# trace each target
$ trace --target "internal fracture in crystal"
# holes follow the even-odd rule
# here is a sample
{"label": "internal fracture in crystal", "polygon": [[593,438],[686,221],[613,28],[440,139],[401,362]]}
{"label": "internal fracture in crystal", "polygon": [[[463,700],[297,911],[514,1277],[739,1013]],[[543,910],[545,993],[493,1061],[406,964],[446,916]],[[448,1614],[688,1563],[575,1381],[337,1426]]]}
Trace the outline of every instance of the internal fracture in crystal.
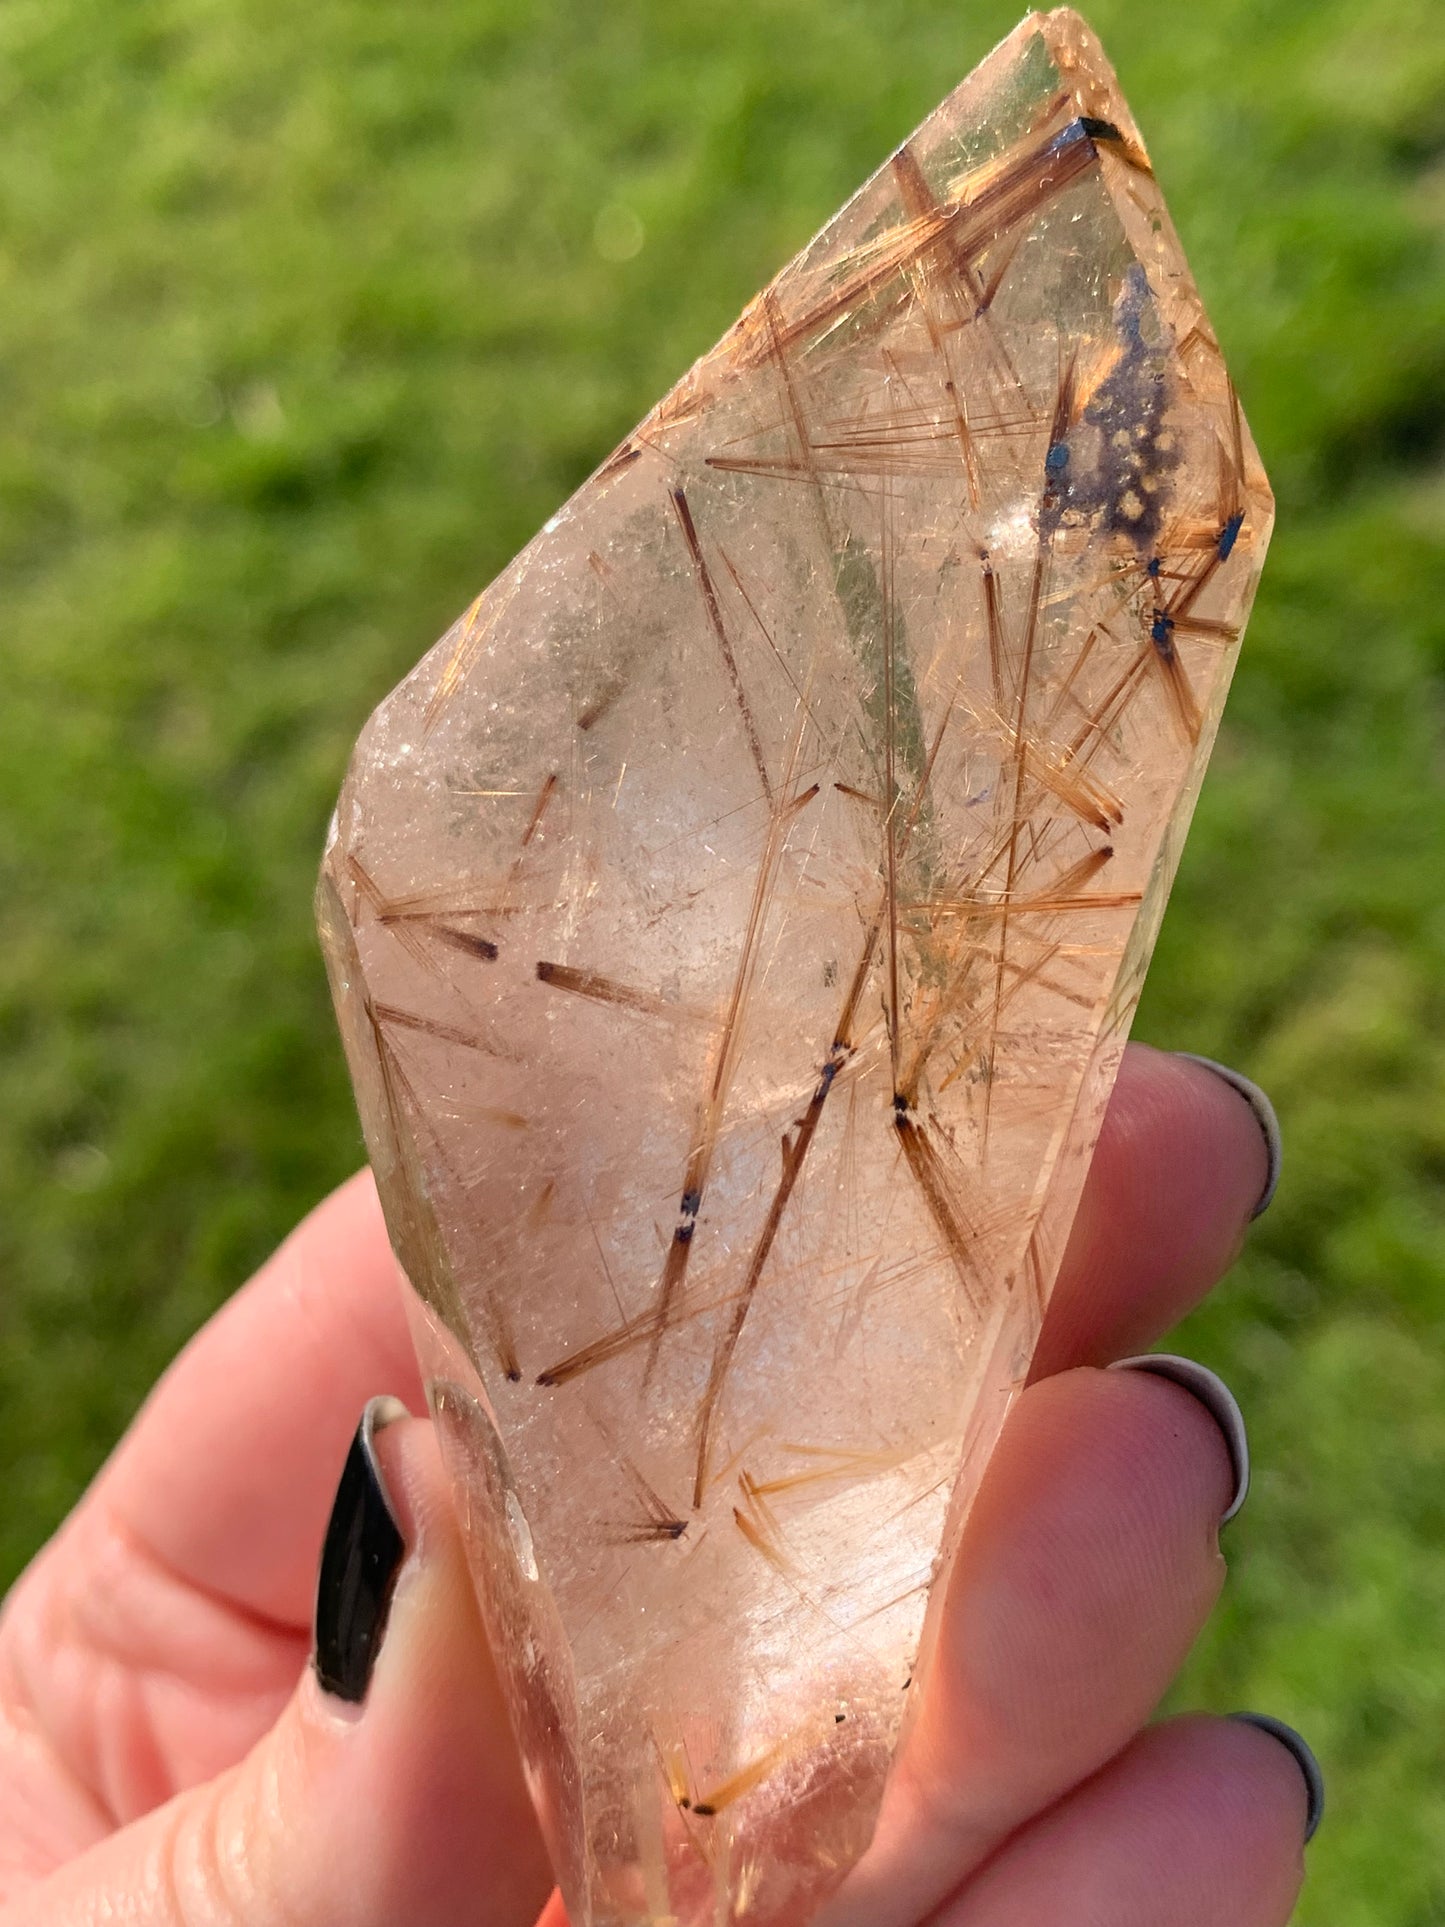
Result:
{"label": "internal fracture in crystal", "polygon": [[1129,111],[1088,28],[1062,11],[1026,19],[758,298],[375,712],[357,747],[323,860],[320,924],[359,1106],[517,1735],[574,1924],[806,1920],[866,1849],[890,1765],[907,1739],[950,1552],[1032,1351],[1222,705],[1272,520],[1270,491]]}

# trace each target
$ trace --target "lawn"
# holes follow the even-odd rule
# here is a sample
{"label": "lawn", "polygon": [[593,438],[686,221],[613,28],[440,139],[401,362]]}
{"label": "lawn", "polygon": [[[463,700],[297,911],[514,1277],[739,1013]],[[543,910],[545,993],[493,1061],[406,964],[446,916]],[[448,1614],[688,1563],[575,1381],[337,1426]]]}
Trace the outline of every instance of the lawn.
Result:
{"label": "lawn", "polygon": [[[359,1139],[310,922],[310,882],[349,742],[374,701],[657,396],[1014,17],[998,0],[738,0],[451,0],[9,0],[0,14],[0,1131],[0,1586],[56,1524],[170,1353],[312,1201],[359,1160]],[[1301,1726],[1324,1760],[1332,1801],[1298,1919],[1308,1927],[1424,1927],[1445,1917],[1445,868],[1445,13],[1435,0],[1101,0],[1091,13],[1122,73],[1278,492],[1278,529],[1225,727],[1163,934],[1136,1033],[1239,1063],[1273,1093],[1287,1142],[1284,1185],[1234,1274],[1179,1340],[1227,1374],[1251,1419],[1258,1484],[1230,1539],[1228,1602],[1191,1664],[1180,1702],[1271,1710]]]}

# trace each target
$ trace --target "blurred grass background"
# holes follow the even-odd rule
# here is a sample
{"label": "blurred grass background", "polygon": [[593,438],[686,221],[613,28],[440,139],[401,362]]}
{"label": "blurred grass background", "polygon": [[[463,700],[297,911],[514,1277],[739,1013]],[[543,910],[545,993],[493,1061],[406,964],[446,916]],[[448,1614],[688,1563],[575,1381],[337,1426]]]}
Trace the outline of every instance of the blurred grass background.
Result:
{"label": "blurred grass background", "polygon": [[[313,865],[349,743],[371,705],[781,262],[1014,20],[1009,0],[609,0],[5,0],[0,41],[0,1586],[54,1526],[175,1347],[317,1196],[359,1161],[359,1140],[309,919]],[[1092,9],[1139,117],[1280,498],[1276,538],[1227,721],[1140,1016],[1138,1035],[1237,1062],[1273,1092],[1288,1146],[1284,1186],[1235,1273],[1181,1341],[1227,1373],[1249,1413],[1259,1468],[1224,1609],[1193,1662],[1181,1699],[1275,1711],[1306,1731],[1326,1763],[1332,1805],[1299,1921],[1326,1927],[1420,1927],[1445,1921],[1445,835],[1445,573],[1445,13],[1434,0],[1101,0]]]}

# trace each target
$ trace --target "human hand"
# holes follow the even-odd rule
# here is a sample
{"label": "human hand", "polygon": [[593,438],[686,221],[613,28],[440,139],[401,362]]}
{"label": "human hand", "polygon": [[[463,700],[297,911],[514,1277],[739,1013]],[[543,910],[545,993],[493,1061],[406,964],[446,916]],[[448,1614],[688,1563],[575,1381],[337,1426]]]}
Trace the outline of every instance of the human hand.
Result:
{"label": "human hand", "polygon": [[[378,1488],[350,1435],[365,1402],[384,1391],[421,1411],[423,1399],[374,1188],[364,1172],[328,1199],[177,1359],[80,1505],[18,1583],[0,1615],[0,1927],[456,1927],[562,1925],[468,1579],[430,1425],[408,1418],[374,1432]],[[1242,1722],[1196,1716],[1145,1726],[1222,1586],[1216,1534],[1239,1478],[1222,1430],[1200,1398],[1150,1371],[1096,1369],[1150,1344],[1208,1290],[1233,1258],[1270,1169],[1252,1112],[1218,1075],[1189,1060],[1129,1047],[1040,1343],[1032,1382],[1014,1409],[967,1527],[927,1693],[869,1853],[827,1913],[830,1927],[1281,1927],[1291,1911],[1316,1798],[1287,1742]],[[323,1536],[331,1574],[346,1544],[369,1560],[370,1589],[323,1591],[320,1671],[356,1698],[323,1688],[312,1654],[312,1603]]]}

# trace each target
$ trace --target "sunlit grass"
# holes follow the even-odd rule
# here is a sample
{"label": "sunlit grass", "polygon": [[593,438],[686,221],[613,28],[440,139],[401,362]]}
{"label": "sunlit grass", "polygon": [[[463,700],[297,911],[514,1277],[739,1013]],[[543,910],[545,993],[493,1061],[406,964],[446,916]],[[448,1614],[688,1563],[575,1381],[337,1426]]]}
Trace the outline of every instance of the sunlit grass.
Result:
{"label": "sunlit grass", "polygon": [[[0,14],[0,934],[0,1579],[13,1573],[73,1498],[168,1355],[309,1202],[356,1163],[360,1148],[309,922],[312,868],[347,746],[370,705],[776,267],[1013,19],[1009,7],[920,0],[414,5],[395,0],[13,0]],[[1435,0],[1228,0],[1213,6],[1108,0],[1093,13],[1119,63],[1280,496],[1274,552],[1139,1024],[1140,1035],[1236,1061],[1272,1089],[1287,1138],[1286,1181],[1240,1268],[1183,1340],[1230,1374],[1252,1419],[1259,1469],[1224,1613],[1193,1664],[1186,1697],[1291,1717],[1319,1744],[1333,1801],[1301,1920],[1323,1927],[1420,1927],[1445,1919],[1445,1208],[1445,983],[1442,537],[1445,533],[1445,25]]]}

